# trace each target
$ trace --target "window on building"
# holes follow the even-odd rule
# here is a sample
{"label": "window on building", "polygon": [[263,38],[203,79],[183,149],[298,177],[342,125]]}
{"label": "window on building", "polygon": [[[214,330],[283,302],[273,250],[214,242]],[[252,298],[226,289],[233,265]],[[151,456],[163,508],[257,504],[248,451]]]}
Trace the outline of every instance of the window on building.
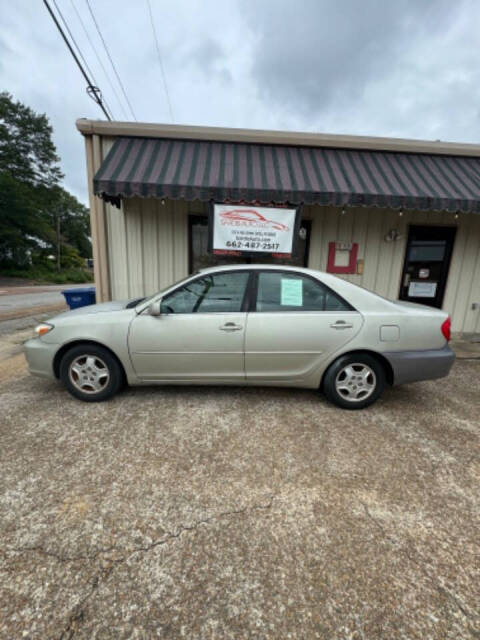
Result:
{"label": "window on building", "polygon": [[297,255],[291,259],[280,259],[269,256],[260,256],[251,258],[230,256],[220,256],[214,255],[208,252],[208,217],[200,215],[191,215],[189,218],[189,270],[191,274],[197,271],[208,267],[241,263],[280,264],[295,266],[308,267],[308,255],[311,227],[311,221],[307,220],[301,222],[301,231],[299,235],[297,246]]}
{"label": "window on building", "polygon": [[240,312],[246,289],[249,276],[249,272],[228,273],[210,274],[188,283],[162,299],[161,308],[161,313],[176,313],[174,314],[221,312],[225,313],[232,312]]}
{"label": "window on building", "polygon": [[258,286],[256,308],[257,312],[296,311],[348,311],[352,310],[349,304],[321,283],[312,279],[293,273],[272,271],[258,273]]}
{"label": "window on building", "polygon": [[445,252],[447,245],[447,240],[431,241],[422,240],[420,241],[412,240],[410,243],[408,258],[409,262],[442,262],[444,258]]}

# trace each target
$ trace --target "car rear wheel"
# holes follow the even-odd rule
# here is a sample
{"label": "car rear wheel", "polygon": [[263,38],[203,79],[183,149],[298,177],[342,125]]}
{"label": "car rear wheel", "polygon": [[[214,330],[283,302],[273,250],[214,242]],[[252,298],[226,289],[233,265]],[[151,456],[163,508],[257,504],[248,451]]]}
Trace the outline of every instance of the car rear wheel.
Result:
{"label": "car rear wheel", "polygon": [[339,358],[330,366],[325,375],[323,385],[324,393],[330,401],[340,407],[352,410],[365,408],[375,402],[384,390],[386,382],[385,370],[381,363],[372,356],[365,354],[349,354]]}
{"label": "car rear wheel", "polygon": [[123,377],[123,372],[117,360],[108,350],[96,345],[85,344],[76,346],[71,349],[63,356],[60,366],[60,377],[67,390],[78,399],[89,402],[96,402],[106,400],[114,395],[122,387]]}

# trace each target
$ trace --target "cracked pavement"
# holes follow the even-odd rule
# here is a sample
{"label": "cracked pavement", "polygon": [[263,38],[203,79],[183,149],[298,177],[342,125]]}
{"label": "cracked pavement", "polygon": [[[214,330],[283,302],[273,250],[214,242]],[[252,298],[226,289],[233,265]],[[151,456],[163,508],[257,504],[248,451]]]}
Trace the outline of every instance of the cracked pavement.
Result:
{"label": "cracked pavement", "polygon": [[173,387],[128,389],[108,403],[87,405],[72,398],[55,382],[30,377],[15,351],[0,380],[0,638],[56,639],[127,638],[199,638],[442,639],[480,638],[480,420],[480,361],[458,361],[448,379],[390,389],[374,407],[362,412],[340,411],[315,392],[301,390]]}

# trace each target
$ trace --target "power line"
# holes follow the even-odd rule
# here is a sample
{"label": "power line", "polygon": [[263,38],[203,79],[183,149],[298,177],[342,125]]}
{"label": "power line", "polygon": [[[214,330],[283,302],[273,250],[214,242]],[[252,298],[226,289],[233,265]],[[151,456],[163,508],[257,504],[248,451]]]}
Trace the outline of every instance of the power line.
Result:
{"label": "power line", "polygon": [[128,119],[128,115],[125,109],[124,105],[119,96],[116,90],[115,85],[111,82],[110,76],[105,67],[100,57],[87,29],[77,8],[73,0],[70,1],[80,23],[86,36],[95,55],[98,62],[101,67],[106,78],[126,119]]}
{"label": "power line", "polygon": [[99,88],[92,84],[85,70],[81,64],[77,56],[60,25],[56,17],[48,3],[47,0],[43,0],[46,7],[62,37],[76,63],[87,83],[87,91],[89,94],[100,107],[108,120],[112,120],[103,103]]}
{"label": "power line", "polygon": [[63,24],[67,31],[69,36],[77,50],[78,53],[81,58],[83,63],[96,85],[96,80],[93,73],[90,68],[79,47],[60,9],[57,4],[56,0],[53,0],[53,3],[59,16],[63,23]]}
{"label": "power line", "polygon": [[[53,0],[53,3],[69,35],[71,40],[76,48],[78,53],[82,60],[88,72],[92,78],[95,85],[98,86],[96,79],[90,67],[73,35],[69,27],[67,22],[62,13],[56,1],[57,0]],[[105,97],[102,94],[102,99],[106,107],[110,114],[112,119],[115,119],[112,110],[107,101]],[[87,88],[87,92],[92,93]]]}
{"label": "power line", "polygon": [[91,16],[101,40],[106,53],[109,59],[113,69],[118,81],[123,94],[128,105],[131,113],[135,121],[137,120],[134,112],[125,90],[125,89],[118,73],[111,56],[107,46],[97,22],[93,13],[89,0],[85,0]]}
{"label": "power line", "polygon": [[[66,21],[56,1],[57,0],[53,0],[53,3],[69,35],[71,40],[76,48],[79,55],[82,61],[88,72],[92,78],[94,85],[98,86],[96,79],[87,62]],[[103,101],[113,120],[114,118],[113,113],[110,107],[107,102],[106,98],[102,96]]]}
{"label": "power line", "polygon": [[162,77],[169,110],[172,123],[174,123],[174,118],[173,111],[168,89],[166,77],[163,65],[161,53],[156,30],[155,28],[150,0],[147,0],[149,15],[154,37],[158,58]]}

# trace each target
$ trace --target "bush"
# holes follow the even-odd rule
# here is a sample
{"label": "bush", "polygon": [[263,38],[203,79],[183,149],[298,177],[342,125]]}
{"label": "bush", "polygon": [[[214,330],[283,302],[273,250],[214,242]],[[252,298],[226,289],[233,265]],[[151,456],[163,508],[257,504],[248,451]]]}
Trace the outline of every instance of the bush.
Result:
{"label": "bush", "polygon": [[[31,268],[40,268],[41,271],[56,271],[56,256],[54,247],[49,247],[37,250],[32,253]],[[60,265],[62,271],[85,269],[85,259],[81,257],[77,249],[63,244],[61,250]]]}
{"label": "bush", "polygon": [[2,269],[1,274],[5,277],[26,278],[24,279],[33,280],[39,283],[52,283],[60,284],[92,282],[93,278],[92,272],[86,269],[75,268],[65,269],[59,272],[53,269],[39,265],[23,269],[19,268],[12,268]]}

